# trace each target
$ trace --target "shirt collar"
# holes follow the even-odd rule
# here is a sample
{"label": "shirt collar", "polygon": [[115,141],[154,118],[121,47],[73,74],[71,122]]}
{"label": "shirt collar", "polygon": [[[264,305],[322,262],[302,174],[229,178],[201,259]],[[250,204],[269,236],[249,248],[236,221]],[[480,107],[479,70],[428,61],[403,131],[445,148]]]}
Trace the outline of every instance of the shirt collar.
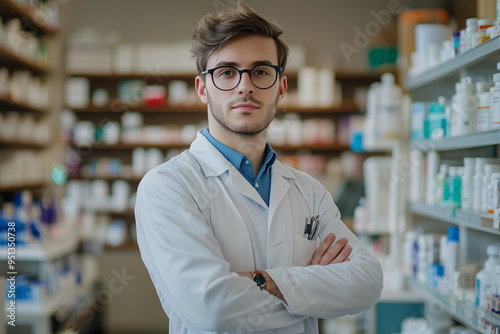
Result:
{"label": "shirt collar", "polygon": [[[218,151],[222,153],[225,158],[234,166],[238,169],[240,169],[242,162],[247,158],[242,154],[234,150],[223,144],[215,138],[209,133],[208,128],[205,128],[202,133],[217,149]],[[274,163],[277,157],[276,153],[268,143],[266,143],[265,153],[265,157],[264,161],[263,166],[265,166],[265,170],[269,169]]]}

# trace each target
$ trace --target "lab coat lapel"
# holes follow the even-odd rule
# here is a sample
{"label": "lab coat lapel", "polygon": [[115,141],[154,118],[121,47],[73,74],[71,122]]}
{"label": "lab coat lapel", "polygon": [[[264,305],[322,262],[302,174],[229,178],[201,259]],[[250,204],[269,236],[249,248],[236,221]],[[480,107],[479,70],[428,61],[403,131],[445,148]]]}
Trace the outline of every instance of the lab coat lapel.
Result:
{"label": "lab coat lapel", "polygon": [[272,168],[271,190],[270,199],[270,206],[268,220],[268,243],[267,262],[269,268],[276,268],[289,266],[292,262],[293,229],[292,228],[292,209],[288,200],[284,200],[290,187],[290,178],[294,178],[293,174],[283,165],[277,160]]}
{"label": "lab coat lapel", "polygon": [[247,197],[267,209],[268,207],[260,195],[257,191],[241,174],[235,167],[231,165],[229,169],[230,171],[231,183],[235,189],[243,195]]}

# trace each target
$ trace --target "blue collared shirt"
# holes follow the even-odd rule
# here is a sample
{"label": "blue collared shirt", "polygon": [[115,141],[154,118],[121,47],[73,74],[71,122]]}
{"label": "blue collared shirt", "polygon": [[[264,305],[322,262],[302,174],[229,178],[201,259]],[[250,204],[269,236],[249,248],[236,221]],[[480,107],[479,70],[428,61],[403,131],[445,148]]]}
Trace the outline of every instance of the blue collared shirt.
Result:
{"label": "blue collared shirt", "polygon": [[252,162],[242,154],[226,146],[213,137],[209,132],[207,128],[204,128],[203,134],[222,154],[244,177],[250,184],[252,184],[267,205],[269,206],[271,179],[271,168],[275,161],[277,154],[267,142],[266,144],[264,161],[256,177],[254,175],[254,170]]}

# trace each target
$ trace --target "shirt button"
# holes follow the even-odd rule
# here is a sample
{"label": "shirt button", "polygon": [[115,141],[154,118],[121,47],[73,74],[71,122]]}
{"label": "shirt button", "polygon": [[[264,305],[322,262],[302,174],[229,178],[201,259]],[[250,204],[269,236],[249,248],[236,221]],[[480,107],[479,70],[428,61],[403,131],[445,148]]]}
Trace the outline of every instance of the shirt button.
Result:
{"label": "shirt button", "polygon": [[259,186],[259,184],[257,182],[255,186],[256,186],[257,189]]}
{"label": "shirt button", "polygon": [[245,164],[249,164],[249,160],[247,160],[246,159]]}

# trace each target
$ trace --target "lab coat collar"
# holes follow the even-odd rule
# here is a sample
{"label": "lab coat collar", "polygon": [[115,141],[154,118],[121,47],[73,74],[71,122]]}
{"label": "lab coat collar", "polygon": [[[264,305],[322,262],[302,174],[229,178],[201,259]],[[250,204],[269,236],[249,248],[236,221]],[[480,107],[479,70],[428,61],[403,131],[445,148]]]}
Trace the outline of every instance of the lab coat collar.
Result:
{"label": "lab coat collar", "polygon": [[[190,152],[199,163],[206,177],[217,177],[229,170],[230,172],[231,182],[236,189],[241,193],[267,209],[268,207],[254,188],[239,172],[210,142],[199,130],[196,138],[192,143],[190,147]],[[295,177],[289,168],[288,168],[277,160],[272,167],[270,203],[271,213],[271,217],[275,210],[285,195],[289,187],[288,182],[285,181],[284,178],[294,179]]]}
{"label": "lab coat collar", "polygon": [[210,142],[202,133],[202,132],[198,130],[196,138],[192,143],[189,150],[193,155],[199,163],[206,177],[213,177],[219,176],[225,172],[230,169],[231,164]]}

